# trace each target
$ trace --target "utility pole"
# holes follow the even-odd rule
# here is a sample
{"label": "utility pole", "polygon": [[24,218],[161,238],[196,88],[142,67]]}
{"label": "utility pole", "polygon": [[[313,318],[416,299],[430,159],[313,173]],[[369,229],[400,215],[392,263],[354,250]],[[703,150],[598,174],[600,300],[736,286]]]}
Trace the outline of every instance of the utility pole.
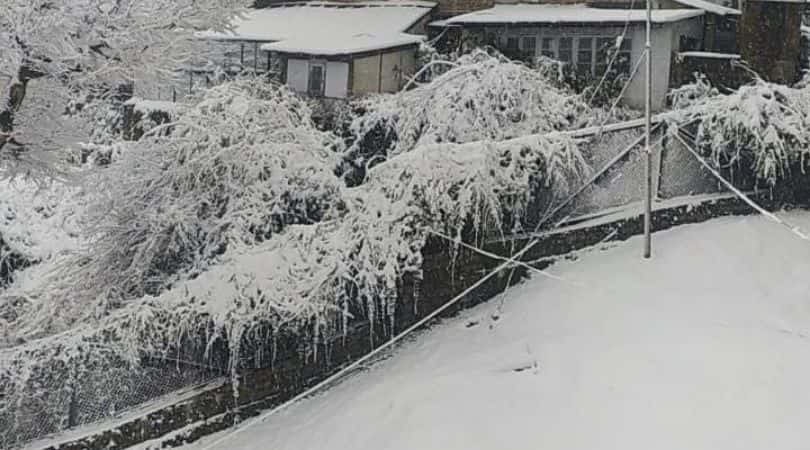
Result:
{"label": "utility pole", "polygon": [[652,0],[646,0],[646,40],[645,47],[646,69],[645,104],[645,151],[646,155],[645,168],[645,198],[644,205],[645,209],[644,214],[644,258],[651,258],[651,224],[652,202],[652,153],[650,144],[651,136],[652,77],[651,25],[652,8],[651,4]]}

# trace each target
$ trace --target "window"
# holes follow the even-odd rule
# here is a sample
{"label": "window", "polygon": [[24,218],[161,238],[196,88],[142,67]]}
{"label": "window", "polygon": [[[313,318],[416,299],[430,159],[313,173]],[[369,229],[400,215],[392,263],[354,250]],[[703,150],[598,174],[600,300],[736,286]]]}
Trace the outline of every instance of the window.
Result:
{"label": "window", "polygon": [[611,56],[615,47],[616,40],[613,38],[601,37],[596,39],[596,51],[595,74],[599,76],[605,72]]}
{"label": "window", "polygon": [[616,60],[613,67],[617,73],[629,75],[630,71],[632,44],[632,40],[626,38],[622,40]]}
{"label": "window", "polygon": [[315,97],[319,97],[324,95],[325,68],[323,64],[319,64],[311,63],[309,67],[308,92],[309,95]]}
{"label": "window", "polygon": [[537,39],[535,36],[523,36],[521,40],[521,48],[522,52],[530,56],[534,57],[536,53]]}
{"label": "window", "polygon": [[583,37],[578,39],[578,48],[576,68],[580,73],[587,74],[592,74],[593,70],[593,49],[594,39],[589,37]]}
{"label": "window", "polygon": [[680,35],[679,38],[679,51],[683,52],[686,51],[699,50],[700,43],[698,39],[684,35]]}
{"label": "window", "polygon": [[507,40],[506,49],[509,51],[516,51],[519,49],[518,42],[518,38],[516,37],[508,37]]}
{"label": "window", "polygon": [[544,57],[555,58],[555,54],[553,46],[554,38],[542,38],[542,42],[541,53]]}
{"label": "window", "polygon": [[630,67],[630,59],[632,46],[630,39],[623,39],[619,48],[617,49],[618,39],[614,37],[606,37],[585,36],[581,37],[562,37],[558,38],[542,37],[540,53],[544,56],[556,59],[562,62],[573,64],[575,69],[581,73],[601,77],[607,69],[609,61],[616,55],[611,71],[613,73],[629,73]]}
{"label": "window", "polygon": [[564,37],[559,39],[558,44],[559,49],[558,52],[558,60],[559,60],[565,63],[569,63],[573,62],[572,54],[572,50],[573,38],[568,37]]}

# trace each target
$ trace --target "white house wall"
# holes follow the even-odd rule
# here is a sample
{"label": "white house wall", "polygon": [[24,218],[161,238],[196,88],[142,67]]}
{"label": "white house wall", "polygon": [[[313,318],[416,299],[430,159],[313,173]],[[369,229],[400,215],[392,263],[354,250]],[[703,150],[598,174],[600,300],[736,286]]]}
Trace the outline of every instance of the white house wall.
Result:
{"label": "white house wall", "polygon": [[[653,56],[653,109],[660,109],[665,106],[670,80],[670,66],[673,55],[678,49],[680,35],[684,35],[702,39],[703,25],[702,18],[698,17],[677,22],[654,26],[652,32]],[[623,26],[562,26],[536,25],[517,27],[488,27],[484,30],[485,34],[494,34],[497,38],[499,47],[505,48],[509,37],[521,39],[526,36],[536,36],[536,57],[541,54],[542,38],[579,37],[613,37],[621,35],[623,31]],[[639,108],[644,106],[645,91],[644,80],[644,63],[629,84],[624,100],[629,106]],[[632,41],[630,66],[631,70],[643,55],[645,42],[645,28],[643,24],[634,24],[629,27],[628,36]],[[576,47],[571,49],[576,54]]]}
{"label": "white house wall", "polygon": [[326,67],[326,77],[325,96],[332,98],[346,98],[348,94],[349,64],[345,62],[328,61]]}
{"label": "white house wall", "polygon": [[[670,84],[670,77],[672,60],[679,50],[680,36],[687,36],[702,39],[703,27],[702,18],[700,17],[654,27],[651,40],[653,57],[652,104],[653,110],[659,110],[665,107]],[[645,93],[645,81],[644,62],[631,82],[624,99],[629,106],[639,108],[644,107]],[[643,26],[633,28],[633,39],[641,45],[634,44],[632,65],[636,64],[639,58],[643,57],[645,37],[646,32]]]}
{"label": "white house wall", "polygon": [[382,63],[380,67],[381,91],[389,93],[398,92],[401,83],[402,69],[401,52],[382,53]]}
{"label": "white house wall", "polygon": [[309,64],[309,60],[295,59],[287,59],[287,85],[294,91],[302,93],[306,93],[308,88]]}

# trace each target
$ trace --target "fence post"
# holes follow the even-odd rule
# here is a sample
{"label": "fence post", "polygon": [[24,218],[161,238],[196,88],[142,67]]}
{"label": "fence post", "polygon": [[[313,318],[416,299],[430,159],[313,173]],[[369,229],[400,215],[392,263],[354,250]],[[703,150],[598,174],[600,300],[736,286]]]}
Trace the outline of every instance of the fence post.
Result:
{"label": "fence post", "polygon": [[658,168],[656,179],[656,183],[654,193],[655,200],[661,199],[661,189],[664,173],[664,161],[667,154],[668,134],[668,125],[666,121],[663,121],[661,130],[663,134],[661,141],[661,146],[659,151]]}
{"label": "fence post", "polygon": [[68,429],[76,427],[78,424],[78,398],[77,391],[75,383],[71,383],[70,390],[70,398],[68,406],[68,420],[67,427]]}

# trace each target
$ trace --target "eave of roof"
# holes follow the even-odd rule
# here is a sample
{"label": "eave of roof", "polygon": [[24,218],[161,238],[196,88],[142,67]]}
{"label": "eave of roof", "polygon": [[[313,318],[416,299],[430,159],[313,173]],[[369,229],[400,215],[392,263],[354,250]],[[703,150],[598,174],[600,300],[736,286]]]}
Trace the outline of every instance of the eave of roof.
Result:
{"label": "eave of roof", "polygon": [[[543,23],[554,24],[567,23],[610,24],[630,22],[635,23],[646,21],[646,10],[635,10],[594,8],[583,5],[555,5],[521,4],[519,5],[496,5],[495,7],[450,18],[446,20],[447,26],[460,25],[534,24]],[[652,22],[657,24],[668,23],[684,20],[704,15],[704,10],[698,9],[657,9],[652,11]]]}

